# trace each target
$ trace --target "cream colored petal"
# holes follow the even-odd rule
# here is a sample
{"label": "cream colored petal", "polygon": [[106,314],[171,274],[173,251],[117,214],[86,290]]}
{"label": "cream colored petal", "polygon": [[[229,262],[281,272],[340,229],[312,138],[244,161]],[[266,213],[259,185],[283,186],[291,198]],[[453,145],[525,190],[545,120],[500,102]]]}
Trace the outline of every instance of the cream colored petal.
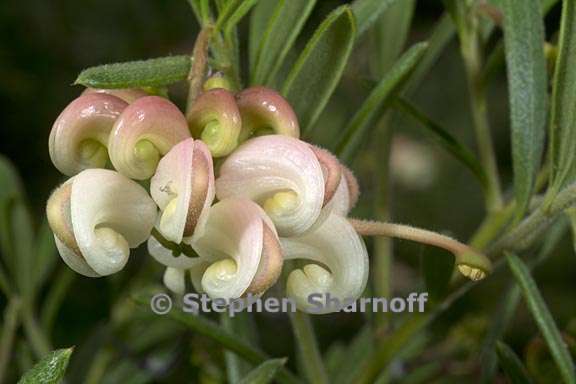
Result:
{"label": "cream colored petal", "polygon": [[202,259],[209,263],[202,273],[201,284],[202,288],[210,297],[231,299],[240,297],[248,293],[259,294],[275,283],[281,271],[282,259],[277,235],[274,228],[269,226],[269,222],[265,217],[263,210],[254,203],[245,199],[226,199],[217,203],[210,209],[204,232],[192,245]]}
{"label": "cream colored petal", "polygon": [[189,257],[183,254],[175,255],[173,254],[172,250],[168,249],[163,246],[152,236],[147,240],[147,247],[148,251],[153,258],[160,263],[168,267],[179,269],[189,269],[203,262],[198,258]]}
{"label": "cream colored petal", "polygon": [[68,247],[55,235],[54,237],[57,249],[60,255],[63,260],[71,269],[80,274],[89,277],[100,277],[100,275],[93,270],[86,262],[83,257]]}
{"label": "cream colored petal", "polygon": [[72,185],[70,204],[70,210],[74,235],[80,252],[88,265],[99,275],[106,275],[114,273],[122,269],[128,260],[129,248],[137,247],[149,237],[157,216],[157,208],[153,201],[148,195],[145,189],[135,182],[113,171],[98,169],[89,169],[75,176]]}
{"label": "cream colored petal", "polygon": [[197,226],[203,226],[209,208],[214,198],[214,177],[212,159],[208,150],[204,143],[189,138],[175,145],[166,156],[160,161],[155,174],[151,180],[150,188],[152,197],[162,211],[158,228],[164,237],[173,242],[180,243],[183,239],[192,237]]}
{"label": "cream colored petal", "polygon": [[319,216],[324,200],[324,180],[321,166],[316,156],[307,143],[290,137],[279,135],[268,135],[251,139],[243,144],[227,158],[220,168],[220,175],[216,181],[216,194],[219,199],[234,197],[248,198],[263,206],[281,236],[294,236],[305,232],[315,223]]}
{"label": "cream colored petal", "polygon": [[[346,219],[333,213],[320,226],[300,237],[290,238],[282,238],[281,242],[285,259],[299,259],[310,260],[315,263],[306,265],[303,269],[298,269],[291,272],[287,282],[287,292],[296,302],[299,309],[310,312],[309,296],[313,294],[324,294],[328,293],[342,302],[347,299],[356,299],[361,295],[366,285],[369,270],[368,255],[363,241]],[[322,312],[331,312],[328,309]]]}
{"label": "cream colored petal", "polygon": [[186,284],[185,282],[186,270],[168,267],[165,271],[163,278],[163,282],[166,287],[171,291],[181,295],[185,293],[186,289]]}

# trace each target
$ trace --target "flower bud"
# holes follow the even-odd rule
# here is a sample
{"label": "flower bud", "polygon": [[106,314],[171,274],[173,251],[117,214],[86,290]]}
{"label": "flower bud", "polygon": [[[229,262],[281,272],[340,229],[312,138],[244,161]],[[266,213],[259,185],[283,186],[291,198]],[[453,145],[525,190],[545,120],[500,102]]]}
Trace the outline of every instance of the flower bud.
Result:
{"label": "flower bud", "polygon": [[108,149],[113,166],[122,174],[133,179],[143,180],[151,177],[154,173],[160,158],[164,155],[177,143],[190,137],[185,117],[172,102],[166,99],[156,96],[148,96],[137,99],[124,110],[115,123],[109,138]]}
{"label": "flower bud", "polygon": [[290,104],[279,94],[275,91],[271,89],[263,87],[253,87],[244,90],[237,95],[237,101],[242,119],[242,127],[241,142],[254,135],[258,136],[268,134],[278,134],[292,137],[299,138],[300,134],[298,120]]}
{"label": "flower bud", "polygon": [[230,154],[237,146],[241,128],[241,121],[239,112],[233,94],[227,90],[220,88],[216,88],[203,93],[198,98],[195,102],[188,116],[188,123],[193,136],[202,140],[208,147],[213,157],[221,157]]}
{"label": "flower bud", "polygon": [[108,153],[107,148],[109,136],[114,124],[124,109],[128,106],[126,102],[115,96],[102,93],[89,93],[80,96],[67,106],[57,119],[52,128],[49,139],[49,150],[52,161],[58,170],[66,175],[71,176],[89,168],[104,168],[108,160]]}

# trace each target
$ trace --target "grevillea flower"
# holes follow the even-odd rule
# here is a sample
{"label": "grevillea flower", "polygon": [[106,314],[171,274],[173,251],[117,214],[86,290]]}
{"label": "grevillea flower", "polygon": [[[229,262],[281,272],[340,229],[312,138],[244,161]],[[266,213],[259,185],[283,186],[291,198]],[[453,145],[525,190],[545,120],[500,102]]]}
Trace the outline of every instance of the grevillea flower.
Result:
{"label": "grevillea flower", "polygon": [[[336,214],[331,214],[319,226],[301,236],[281,239],[285,259],[303,259],[313,261],[300,269],[294,270],[290,273],[286,284],[287,294],[295,300],[299,309],[306,311],[310,310],[309,296],[313,294],[324,294],[328,293],[342,302],[347,299],[355,299],[361,295],[366,285],[369,267],[367,252],[363,241],[346,218]],[[326,313],[337,309],[324,306]]]}
{"label": "grevillea flower", "polygon": [[281,236],[290,236],[302,234],[317,221],[324,203],[325,187],[322,165],[310,145],[297,139],[280,135],[266,135],[249,140],[236,149],[220,167],[220,174],[216,181],[216,194],[219,199],[234,197],[245,197],[261,205],[272,220]]}
{"label": "grevillea flower", "polygon": [[240,297],[249,293],[258,295],[264,292],[275,283],[280,274],[283,260],[278,236],[273,224],[261,208],[250,200],[233,198],[220,201],[211,207],[201,234],[193,240],[192,246],[199,256],[198,258],[189,258],[187,263],[172,256],[171,251],[163,247],[156,241],[149,243],[149,251],[157,259],[169,266],[164,276],[164,283],[172,290],[183,294],[186,269],[190,273],[193,284],[198,291],[207,293],[210,297],[231,299]]}
{"label": "grevillea flower", "polygon": [[133,181],[113,171],[101,169],[88,169],[70,179],[52,193],[47,205],[47,215],[60,255],[69,267],[81,274],[91,277],[103,276],[117,272],[123,268],[129,257],[129,248],[137,247],[147,239],[156,220],[157,208],[145,189]]}
{"label": "grevillea flower", "polygon": [[154,174],[160,158],[168,152],[174,145],[183,140],[190,137],[186,120],[184,116],[176,106],[168,100],[157,96],[146,96],[138,99],[128,106],[116,120],[108,141],[108,149],[111,162],[116,170],[128,177],[141,180],[149,178]]}
{"label": "grevillea flower", "polygon": [[49,139],[49,150],[52,161],[58,170],[66,175],[71,176],[85,169],[92,168],[103,168],[108,160],[107,147],[110,133],[114,124],[124,109],[128,106],[127,102],[115,96],[103,93],[88,93],[77,98],[67,106],[57,119],[52,128]]}
{"label": "grevillea flower", "polygon": [[194,234],[197,227],[202,229],[214,197],[214,176],[212,158],[207,147],[203,142],[189,138],[177,144],[160,160],[155,175],[151,178],[150,191],[153,199],[161,209],[161,213],[158,228],[161,234],[167,239],[179,244],[184,238],[188,243]]}
{"label": "grevillea flower", "polygon": [[[342,301],[359,297],[366,286],[369,265],[367,251],[361,236],[388,236],[412,240],[445,248],[454,254],[459,272],[474,280],[483,278],[492,266],[485,256],[462,243],[437,233],[409,226],[347,218],[359,197],[358,183],[352,173],[330,152],[300,140],[297,118],[287,101],[274,91],[263,87],[254,87],[235,94],[224,88],[207,89],[198,97],[185,117],[168,99],[146,95],[142,90],[88,90],[65,109],[54,125],[50,138],[50,154],[57,168],[72,177],[51,195],[46,209],[61,257],[72,269],[87,276],[103,276],[119,271],[127,262],[130,249],[147,240],[149,254],[166,267],[162,282],[173,292],[185,293],[187,276],[196,289],[214,298],[234,299],[249,294],[261,295],[278,280],[285,259],[307,260],[307,264],[289,272],[286,283],[287,294],[295,300],[300,310],[310,311],[309,297],[313,294],[328,294]],[[216,181],[212,157],[224,157]],[[150,180],[150,197],[145,189],[131,179]],[[104,167],[109,159],[118,172],[95,168]],[[325,307],[325,313],[337,309]],[[216,195],[220,201],[212,205]]]}

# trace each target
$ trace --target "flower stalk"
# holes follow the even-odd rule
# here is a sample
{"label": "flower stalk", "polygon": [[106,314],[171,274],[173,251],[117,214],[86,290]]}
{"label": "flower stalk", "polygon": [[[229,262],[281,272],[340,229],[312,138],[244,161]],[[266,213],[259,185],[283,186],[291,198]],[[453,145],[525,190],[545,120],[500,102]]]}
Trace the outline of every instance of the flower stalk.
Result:
{"label": "flower stalk", "polygon": [[208,59],[209,43],[213,29],[213,25],[207,24],[201,30],[196,39],[191,59],[192,61],[190,72],[188,76],[189,88],[186,111],[186,116],[188,117],[194,103],[201,92],[204,81],[206,75]]}
{"label": "flower stalk", "polygon": [[491,270],[491,262],[487,257],[467,245],[460,242],[448,236],[431,231],[413,227],[408,225],[351,219],[349,221],[357,232],[362,235],[369,236],[387,236],[410,240],[446,249],[454,254],[457,267],[461,273],[472,280],[482,280]]}
{"label": "flower stalk", "polygon": [[308,381],[313,384],[328,384],[328,379],[316,339],[312,323],[308,315],[300,311],[290,314],[290,319],[295,338],[297,342],[302,364]]}

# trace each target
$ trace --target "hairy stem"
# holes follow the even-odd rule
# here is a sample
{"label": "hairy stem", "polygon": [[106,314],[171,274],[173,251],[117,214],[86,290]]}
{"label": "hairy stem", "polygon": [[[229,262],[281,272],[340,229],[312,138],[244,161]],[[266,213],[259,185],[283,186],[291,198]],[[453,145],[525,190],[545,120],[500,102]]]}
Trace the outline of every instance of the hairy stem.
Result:
{"label": "hairy stem", "polygon": [[302,312],[298,311],[290,314],[290,318],[295,337],[297,342],[302,364],[304,368],[306,377],[311,384],[328,384],[328,379],[324,367],[321,355],[317,343],[313,327],[308,315]]}
{"label": "hairy stem", "polygon": [[186,111],[187,117],[191,110],[193,105],[199,94],[200,94],[206,73],[208,58],[208,54],[209,42],[212,34],[213,28],[211,25],[206,25],[201,30],[196,39],[192,57],[192,65],[188,76],[189,88]]}
{"label": "hairy stem", "polygon": [[485,277],[487,273],[491,270],[491,264],[488,258],[471,247],[456,240],[448,236],[431,231],[400,224],[370,221],[354,219],[348,219],[352,225],[359,234],[367,236],[383,236],[394,237],[418,242],[442,248],[447,250],[454,254],[456,263],[461,273],[473,280],[479,280]]}
{"label": "hairy stem", "polygon": [[561,191],[548,208],[545,204],[541,204],[538,208],[510,232],[488,248],[488,252],[492,255],[497,255],[505,250],[516,251],[523,250],[529,247],[566,209],[576,204],[576,182]]}

